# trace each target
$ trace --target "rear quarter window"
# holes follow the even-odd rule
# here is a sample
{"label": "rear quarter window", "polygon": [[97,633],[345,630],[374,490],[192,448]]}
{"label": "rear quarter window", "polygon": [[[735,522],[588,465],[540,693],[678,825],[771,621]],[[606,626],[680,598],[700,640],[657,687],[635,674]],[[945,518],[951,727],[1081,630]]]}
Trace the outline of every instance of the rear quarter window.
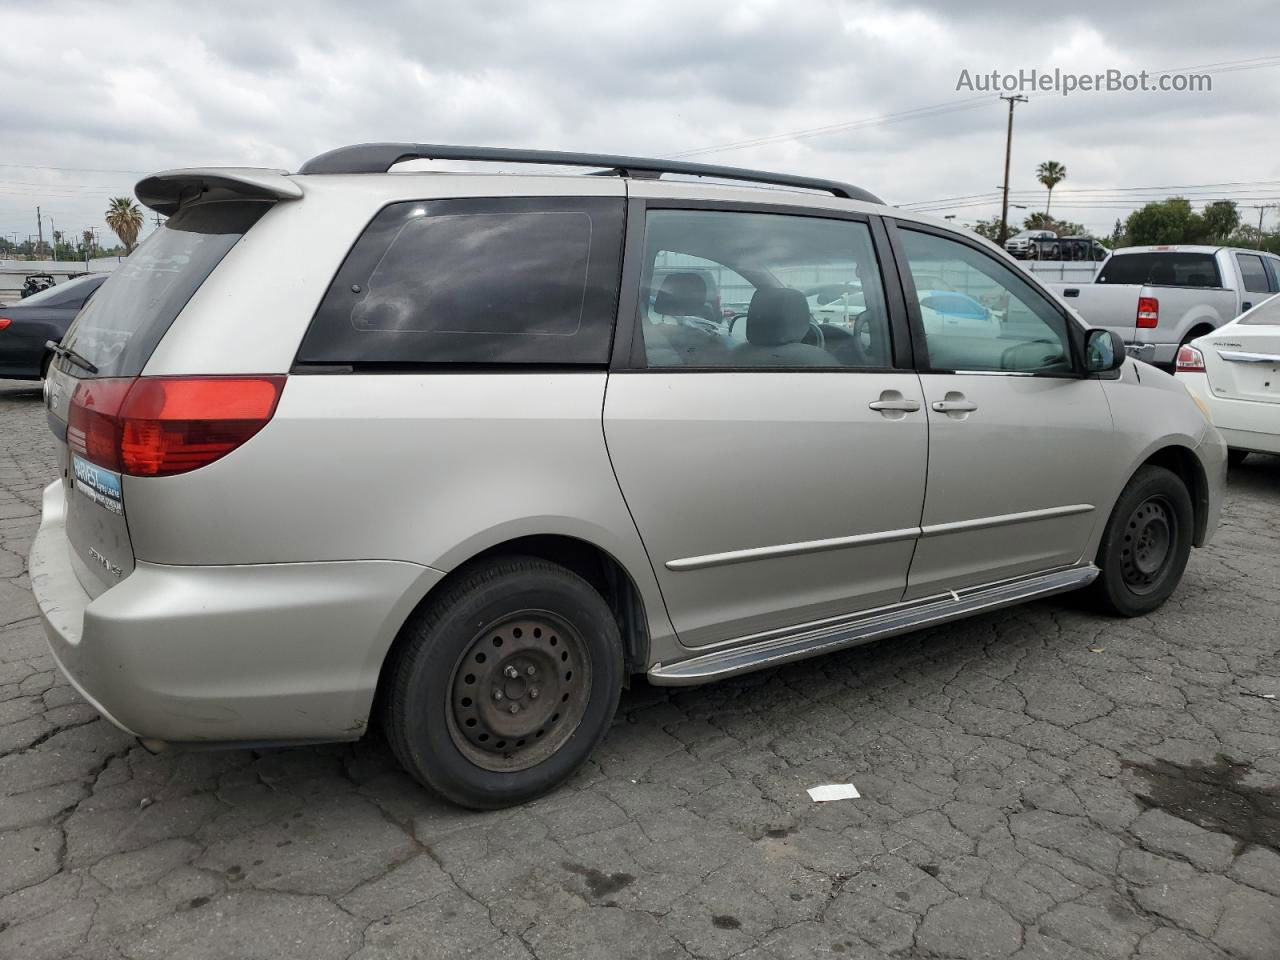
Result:
{"label": "rear quarter window", "polygon": [[602,365],[607,362],[615,317],[622,245],[623,201],[609,198],[499,198],[394,203],[380,211],[356,243],[327,292],[298,351],[299,364],[509,364]]}

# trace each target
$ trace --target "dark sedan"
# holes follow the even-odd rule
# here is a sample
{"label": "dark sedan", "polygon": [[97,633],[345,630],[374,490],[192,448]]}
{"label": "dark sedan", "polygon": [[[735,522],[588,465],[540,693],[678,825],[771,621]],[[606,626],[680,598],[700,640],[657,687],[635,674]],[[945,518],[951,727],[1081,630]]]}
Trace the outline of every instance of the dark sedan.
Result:
{"label": "dark sedan", "polygon": [[46,357],[45,341],[59,341],[78,312],[104,281],[108,274],[89,274],[74,278],[30,296],[14,305],[0,305],[0,378],[15,379],[39,379],[43,377]]}

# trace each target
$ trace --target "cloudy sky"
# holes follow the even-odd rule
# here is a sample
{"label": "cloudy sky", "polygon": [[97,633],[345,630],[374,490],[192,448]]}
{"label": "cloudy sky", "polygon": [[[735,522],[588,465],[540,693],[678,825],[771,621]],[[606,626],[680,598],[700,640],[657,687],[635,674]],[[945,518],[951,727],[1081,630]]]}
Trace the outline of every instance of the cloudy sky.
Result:
{"label": "cloudy sky", "polygon": [[347,142],[394,140],[521,146],[669,156],[835,177],[862,185],[893,203],[918,203],[969,221],[998,213],[1007,109],[994,95],[956,89],[962,71],[1170,71],[1190,68],[1212,76],[1211,93],[1035,93],[1017,109],[1011,184],[1019,218],[1045,202],[1033,170],[1044,159],[1065,163],[1070,176],[1055,192],[1053,210],[1102,234],[1143,200],[1178,192],[1198,200],[1233,197],[1246,206],[1280,202],[1280,16],[1262,0],[1225,4],[1164,2],[1157,13],[1140,4],[1072,2],[879,3],[766,0],[654,2],[450,3],[224,0],[208,3],[139,2],[85,3],[0,0],[0,143],[0,234],[35,234],[37,203],[60,231],[103,226],[107,197],[124,193],[147,171],[188,165],[255,165],[294,169],[308,156]]}

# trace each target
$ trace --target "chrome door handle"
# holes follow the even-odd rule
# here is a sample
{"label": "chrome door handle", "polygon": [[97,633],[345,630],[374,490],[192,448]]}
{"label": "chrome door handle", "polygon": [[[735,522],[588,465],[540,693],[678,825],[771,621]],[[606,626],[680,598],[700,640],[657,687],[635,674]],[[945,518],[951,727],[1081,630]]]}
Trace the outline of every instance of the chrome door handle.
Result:
{"label": "chrome door handle", "polygon": [[932,410],[943,413],[955,413],[976,411],[979,407],[976,403],[966,400],[945,400],[941,401],[936,401],[931,404]]}
{"label": "chrome door handle", "polygon": [[914,412],[920,410],[920,402],[910,399],[883,399],[870,402],[868,406],[871,410],[880,411]]}

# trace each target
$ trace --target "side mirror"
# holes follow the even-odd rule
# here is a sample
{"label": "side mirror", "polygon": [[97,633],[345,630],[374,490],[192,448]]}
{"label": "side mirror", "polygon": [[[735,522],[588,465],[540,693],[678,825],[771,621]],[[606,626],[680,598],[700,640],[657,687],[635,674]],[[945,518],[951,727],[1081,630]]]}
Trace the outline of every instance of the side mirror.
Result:
{"label": "side mirror", "polygon": [[1102,329],[1090,329],[1087,335],[1085,349],[1087,373],[1104,373],[1118,369],[1123,365],[1126,355],[1124,343],[1120,336],[1110,330]]}

